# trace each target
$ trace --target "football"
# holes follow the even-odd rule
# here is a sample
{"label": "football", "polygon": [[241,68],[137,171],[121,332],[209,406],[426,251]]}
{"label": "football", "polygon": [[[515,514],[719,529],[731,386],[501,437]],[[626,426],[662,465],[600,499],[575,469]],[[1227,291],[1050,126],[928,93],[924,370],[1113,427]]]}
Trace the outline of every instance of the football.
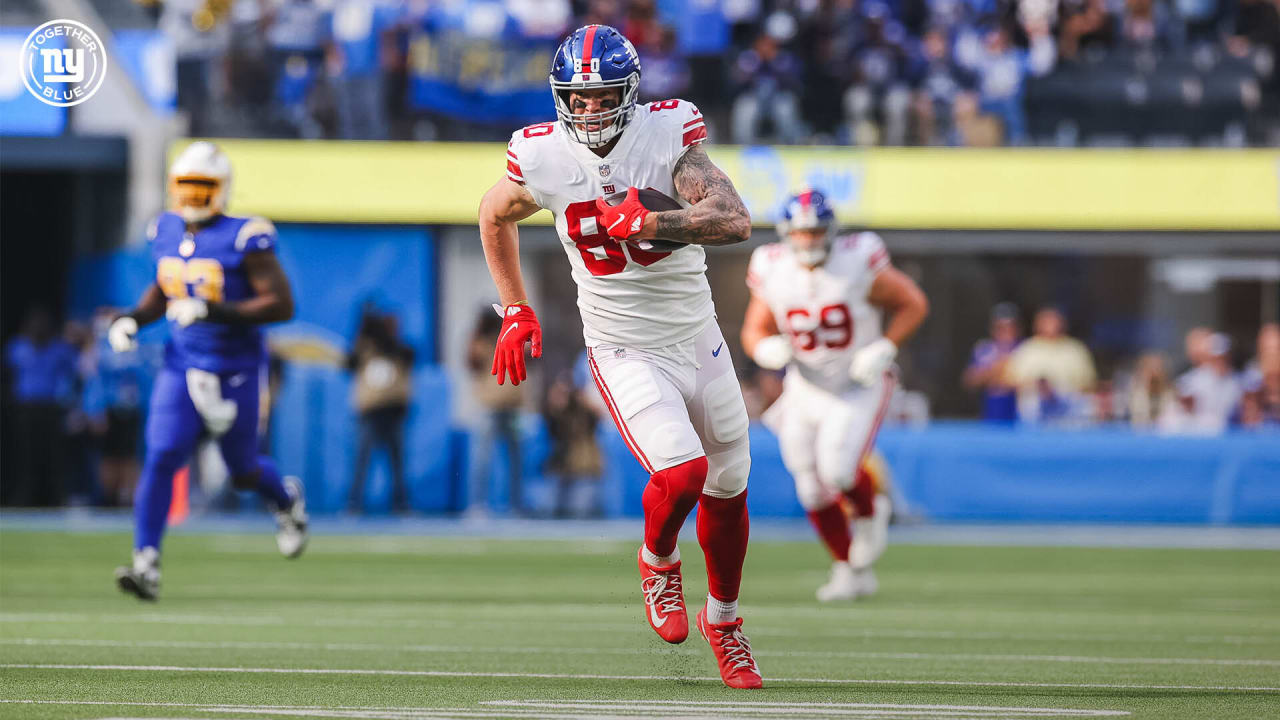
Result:
{"label": "football", "polygon": [[[650,188],[639,188],[638,197],[642,205],[648,210],[659,211],[678,210],[684,207],[675,199],[657,190]],[[660,252],[669,252],[679,249],[687,244],[682,242],[655,238],[635,241],[628,241],[631,245],[642,250]],[[624,200],[626,195],[625,191],[605,197],[607,204],[616,205]]]}

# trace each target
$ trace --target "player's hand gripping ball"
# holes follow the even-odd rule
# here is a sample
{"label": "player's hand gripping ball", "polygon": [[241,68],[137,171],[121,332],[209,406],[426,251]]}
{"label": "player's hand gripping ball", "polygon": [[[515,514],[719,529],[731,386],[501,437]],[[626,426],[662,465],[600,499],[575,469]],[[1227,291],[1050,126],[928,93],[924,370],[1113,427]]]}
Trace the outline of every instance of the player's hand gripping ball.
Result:
{"label": "player's hand gripping ball", "polygon": [[511,304],[504,309],[494,305],[495,310],[504,317],[495,348],[495,353],[491,374],[497,376],[499,385],[504,384],[504,378],[509,377],[513,386],[517,386],[527,378],[524,351],[526,342],[530,343],[530,355],[534,358],[539,358],[542,353],[542,335],[539,322],[532,308],[525,304]]}
{"label": "player's hand gripping ball", "polygon": [[601,229],[617,242],[628,242],[642,250],[662,252],[670,252],[685,246],[682,242],[660,239],[633,239],[650,212],[657,211],[679,210],[683,207],[678,201],[654,189],[640,189],[632,187],[624,193],[596,199]]}

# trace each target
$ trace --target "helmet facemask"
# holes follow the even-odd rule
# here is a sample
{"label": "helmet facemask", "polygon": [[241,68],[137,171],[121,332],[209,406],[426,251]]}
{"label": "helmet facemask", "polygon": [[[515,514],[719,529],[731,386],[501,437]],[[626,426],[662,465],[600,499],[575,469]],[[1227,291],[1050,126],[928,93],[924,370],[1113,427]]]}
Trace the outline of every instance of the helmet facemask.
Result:
{"label": "helmet facemask", "polygon": [[229,160],[216,145],[206,141],[197,141],[186,148],[173,163],[169,172],[168,190],[171,209],[189,223],[199,223],[204,222],[224,212],[229,194],[232,174]]}
{"label": "helmet facemask", "polygon": [[[836,224],[833,220],[825,223],[813,213],[806,213],[789,221],[780,221],[777,226],[778,232],[782,235],[797,261],[808,267],[816,267],[822,264],[826,260],[836,233]],[[802,247],[792,239],[792,232],[804,230],[822,230],[822,242],[815,247]],[[813,216],[805,217],[806,214]]]}
{"label": "helmet facemask", "polygon": [[226,186],[219,178],[187,175],[171,178],[169,191],[173,208],[187,223],[196,223],[203,222],[222,212],[225,207]]}
{"label": "helmet facemask", "polygon": [[[639,80],[638,72],[620,80],[588,82],[557,82],[554,78],[550,80],[556,109],[559,120],[573,139],[591,148],[602,147],[615,139],[631,121],[636,109]],[[600,88],[619,88],[619,106],[595,113],[574,114],[570,100],[572,93],[579,91]]]}

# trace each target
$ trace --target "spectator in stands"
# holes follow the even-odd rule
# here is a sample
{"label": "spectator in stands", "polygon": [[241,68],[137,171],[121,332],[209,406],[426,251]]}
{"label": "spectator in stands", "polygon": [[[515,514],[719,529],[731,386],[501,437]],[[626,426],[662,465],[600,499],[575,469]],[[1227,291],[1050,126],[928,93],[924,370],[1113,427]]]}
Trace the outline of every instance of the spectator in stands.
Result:
{"label": "spectator in stands", "polygon": [[686,59],[689,72],[689,97],[695,101],[708,119],[708,127],[727,126],[721,110],[729,98],[726,80],[727,59],[732,59],[730,48],[730,22],[722,6],[730,4],[724,0],[688,0],[676,4],[674,13],[667,20],[675,26],[677,41],[677,53]]}
{"label": "spectator in stands", "polygon": [[[596,438],[596,432],[602,409],[598,392],[589,380],[585,362],[580,361],[573,371],[562,373],[549,387],[543,409],[544,418],[551,441],[551,451],[545,468],[557,479],[557,495],[554,513],[556,517],[585,516],[594,518],[601,514],[599,484],[603,469],[603,455]],[[575,495],[584,492],[591,495],[587,503],[575,502]]]}
{"label": "spectator in stands", "polygon": [[522,36],[533,40],[558,41],[568,32],[572,16],[572,9],[568,0],[507,0],[504,4],[507,11],[516,22]]}
{"label": "spectator in stands", "polygon": [[311,104],[313,91],[319,78],[331,25],[327,12],[314,0],[281,0],[270,16],[267,38],[274,70],[276,99],[285,122],[296,136],[309,139],[323,137],[323,129],[316,117]]}
{"label": "spectator in stands", "polygon": [[1256,355],[1247,365],[1242,377],[1244,395],[1241,413],[1241,424],[1250,427],[1266,426],[1280,429],[1280,324],[1270,322],[1261,328],[1257,337]]}
{"label": "spectator in stands", "polygon": [[984,421],[1011,423],[1017,419],[1017,388],[1006,380],[1009,359],[1021,340],[1017,306],[1006,302],[996,305],[991,314],[989,329],[990,337],[979,341],[974,347],[971,361],[964,374],[963,381],[966,388],[981,390],[981,417]]}
{"label": "spectator in stands", "polygon": [[757,36],[751,47],[738,55],[731,77],[738,89],[733,106],[731,123],[734,142],[741,144],[759,144],[767,136],[761,126],[762,121],[770,122],[778,142],[790,144],[800,141],[801,129],[796,92],[799,86],[799,67],[794,57],[781,46],[780,38],[763,30]]}
{"label": "spectator in stands", "polygon": [[980,48],[975,47],[971,34],[962,53],[958,47],[960,61],[977,74],[981,111],[999,119],[1003,126],[1003,135],[1007,144],[1020,145],[1028,142],[1024,101],[1025,82],[1029,76],[1041,76],[1052,70],[1055,60],[1055,46],[1045,24],[1035,24],[1027,27],[1029,47],[1025,51],[1012,45],[1009,28],[999,24],[986,31]]}
{"label": "spectator in stands", "polygon": [[1262,134],[1266,141],[1273,145],[1280,141],[1280,107],[1280,4],[1273,0],[1239,0],[1235,13],[1234,21],[1228,25],[1230,34],[1227,40],[1227,49],[1233,55],[1240,58],[1252,57],[1255,67],[1269,68],[1269,76],[1264,76],[1264,87],[1269,87],[1269,91],[1262,99],[1262,109],[1260,115],[1271,118],[1267,134]]}
{"label": "spectator in stands", "polygon": [[510,507],[518,515],[524,514],[522,479],[523,472],[519,421],[528,383],[496,385],[490,372],[502,318],[486,307],[481,312],[469,346],[467,363],[472,378],[471,393],[482,407],[482,415],[471,430],[467,515],[474,517],[484,517],[490,512],[489,491],[494,457],[500,444],[506,447],[507,454]]}
{"label": "spectator in stands", "polygon": [[222,95],[223,81],[214,74],[230,45],[231,29],[228,15],[232,3],[211,3],[206,0],[165,0],[162,6],[159,27],[172,43],[176,56],[177,105],[188,117],[188,133],[196,137],[207,135],[210,129],[211,114]]}
{"label": "spectator in stands", "polygon": [[1118,46],[1133,50],[1149,50],[1170,51],[1181,47],[1183,36],[1183,29],[1170,14],[1167,7],[1162,3],[1157,5],[1155,0],[1125,0],[1124,11],[1118,22]]}
{"label": "spectator in stands", "polygon": [[642,98],[655,100],[685,96],[690,82],[689,66],[678,50],[675,33],[670,27],[663,27],[659,30],[654,46],[640,50],[644,58],[644,71],[641,78],[640,93]]}
{"label": "spectator in stands", "polygon": [[334,5],[331,19],[330,40],[326,47],[328,72],[334,82],[340,137],[344,139],[381,140],[388,137],[388,125],[386,117],[386,88],[384,60],[393,50],[387,46],[395,42],[394,31],[401,17],[402,7],[386,0],[341,0]]}
{"label": "spectator in stands", "polygon": [[414,351],[400,339],[398,317],[365,305],[355,340],[347,359],[347,367],[354,375],[352,401],[359,418],[359,439],[356,462],[347,509],[354,513],[363,511],[364,487],[373,450],[381,447],[387,452],[392,476],[392,512],[408,513],[409,505],[403,458],[404,426],[412,396],[412,371]]}
{"label": "spectator in stands", "polygon": [[72,320],[64,324],[62,337],[75,353],[75,370],[72,391],[64,422],[65,438],[66,500],[69,505],[79,507],[98,503],[102,497],[99,488],[97,460],[97,440],[104,429],[98,421],[88,390],[95,381],[97,372],[96,349],[91,329],[83,322]]}
{"label": "spectator in stands", "polygon": [[1018,388],[1019,417],[1027,422],[1073,413],[1096,382],[1096,372],[1091,354],[1083,343],[1067,335],[1063,314],[1054,307],[1044,307],[1037,312],[1033,326],[1033,336],[1019,345],[1013,352],[1006,365],[1005,382]]}
{"label": "spectator in stands", "polygon": [[1160,353],[1152,352],[1141,356],[1136,365],[1130,384],[1126,409],[1131,425],[1136,428],[1153,429],[1158,427],[1164,430],[1171,421],[1172,413],[1176,413],[1176,399],[1164,357]]}
{"label": "spectator in stands", "polygon": [[1215,333],[1208,338],[1206,349],[1207,357],[1177,379],[1176,389],[1184,415],[1176,430],[1198,434],[1217,434],[1223,432],[1238,409],[1242,394],[1241,386],[1230,364],[1231,341],[1225,334]]}
{"label": "spectator in stands", "polygon": [[107,342],[107,329],[119,311],[113,308],[106,308],[97,314],[94,325],[97,340],[94,355],[96,365],[92,381],[86,392],[90,399],[86,403],[97,427],[101,429],[101,454],[98,473],[103,505],[127,507],[132,505],[133,491],[140,473],[140,464],[143,385],[148,372],[140,349],[114,353]]}
{"label": "spectator in stands", "polygon": [[913,83],[917,91],[913,100],[917,143],[924,145],[960,145],[961,141],[958,129],[957,110],[964,107],[976,107],[976,97],[973,91],[977,84],[975,75],[958,64],[952,57],[948,35],[943,27],[935,27],[927,31],[921,44],[921,57],[914,73]]}
{"label": "spectator in stands", "polygon": [[621,25],[624,17],[620,0],[589,0],[586,11],[580,21],[584,24],[599,24],[617,27]]}
{"label": "spectator in stands", "polygon": [[800,17],[800,26],[795,46],[801,60],[802,72],[801,110],[806,123],[816,135],[815,141],[829,143],[836,139],[844,128],[843,95],[851,80],[851,69],[848,59],[858,39],[858,28],[862,25],[853,4],[849,2],[822,2]]}
{"label": "spectator in stands", "polygon": [[26,314],[20,334],[9,343],[5,353],[5,362],[13,377],[12,413],[15,454],[14,477],[5,479],[3,484],[8,504],[20,506],[37,505],[57,506],[64,502],[66,483],[66,413],[74,398],[77,368],[76,349],[55,334],[52,316],[46,308],[35,307]]}
{"label": "spectator in stands", "polygon": [[1189,330],[1184,337],[1184,350],[1188,364],[1188,369],[1195,368],[1206,362],[1210,359],[1209,342],[1213,334],[1213,329],[1199,325]]}
{"label": "spectator in stands", "polygon": [[1114,42],[1114,23],[1104,0],[1061,0],[1059,24],[1059,53],[1063,59],[1076,60],[1082,51],[1110,48]]}
{"label": "spectator in stands", "polygon": [[1172,0],[1172,8],[1185,28],[1187,41],[1194,44],[1207,43],[1216,43],[1219,38],[1219,28],[1224,18],[1226,2],[1215,0]]}
{"label": "spectator in stands", "polygon": [[888,6],[878,0],[874,0],[864,6],[865,27],[863,39],[852,50],[854,81],[844,99],[850,139],[857,144],[883,144],[899,146],[905,144],[908,114],[910,107],[910,91],[907,81],[909,59],[905,31],[891,16]]}
{"label": "spectator in stands", "polygon": [[[622,26],[618,28],[633,44],[637,49],[653,47],[659,43],[662,27],[658,20],[657,9],[654,0],[630,0]],[[641,49],[642,56],[647,58]]]}

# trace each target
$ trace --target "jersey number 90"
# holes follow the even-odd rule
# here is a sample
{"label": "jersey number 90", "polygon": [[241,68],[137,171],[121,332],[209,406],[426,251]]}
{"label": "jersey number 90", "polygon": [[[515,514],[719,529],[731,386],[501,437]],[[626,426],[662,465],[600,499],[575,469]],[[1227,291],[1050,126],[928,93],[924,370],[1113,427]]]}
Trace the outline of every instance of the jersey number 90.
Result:
{"label": "jersey number 90", "polygon": [[187,260],[176,257],[162,257],[157,264],[157,283],[167,298],[175,299],[193,295],[210,302],[222,302],[225,279],[223,267],[217,260],[206,258],[194,258]]}

